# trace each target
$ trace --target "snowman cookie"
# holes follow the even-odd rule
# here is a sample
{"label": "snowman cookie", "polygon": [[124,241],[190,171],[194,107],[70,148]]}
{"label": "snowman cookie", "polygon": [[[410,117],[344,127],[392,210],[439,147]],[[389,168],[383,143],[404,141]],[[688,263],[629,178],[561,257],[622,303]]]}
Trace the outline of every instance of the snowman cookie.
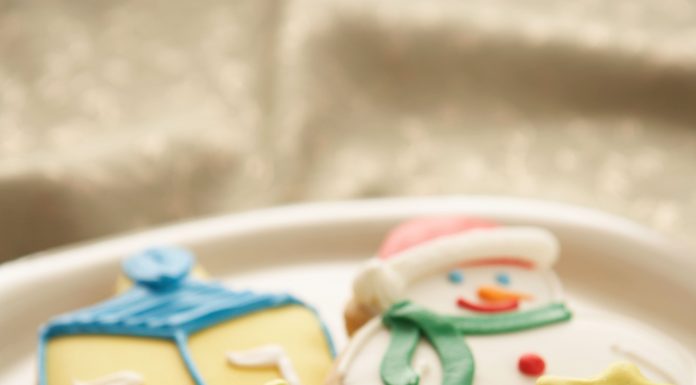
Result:
{"label": "snowman cookie", "polygon": [[127,280],[119,282],[122,292],[112,299],[53,319],[41,329],[39,345],[39,385],[265,385],[321,385],[332,363],[333,347],[326,329],[314,310],[289,294],[269,294],[233,290],[199,278],[200,272],[194,270],[193,257],[185,250],[169,248],[150,250],[127,259],[122,266]]}
{"label": "snowman cookie", "polygon": [[408,222],[396,228],[385,241],[378,255],[366,264],[354,281],[354,295],[346,310],[346,325],[352,338],[346,350],[339,358],[328,384],[334,385],[531,385],[538,381],[540,385],[592,384],[592,379],[605,370],[621,370],[627,366],[635,368],[621,373],[641,372],[646,382],[621,381],[622,375],[609,375],[605,385],[631,385],[657,383],[677,385],[696,385],[696,371],[691,357],[667,337],[634,321],[612,316],[585,316],[573,313],[564,301],[559,281],[552,269],[559,253],[557,240],[548,230],[532,227],[500,226],[490,221],[466,218],[426,218]]}

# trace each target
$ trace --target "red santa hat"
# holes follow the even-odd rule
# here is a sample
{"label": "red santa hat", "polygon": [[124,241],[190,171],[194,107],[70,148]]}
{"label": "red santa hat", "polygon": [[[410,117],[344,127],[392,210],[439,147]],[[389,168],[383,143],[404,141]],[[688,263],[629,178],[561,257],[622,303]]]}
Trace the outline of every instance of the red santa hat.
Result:
{"label": "red santa hat", "polygon": [[469,217],[456,216],[452,217],[432,217],[418,218],[407,221],[399,225],[390,231],[382,244],[378,253],[379,257],[385,260],[401,252],[418,245],[439,238],[469,231],[469,230],[493,228],[500,227],[497,223],[490,220]]}
{"label": "red santa hat", "polygon": [[546,269],[553,265],[558,256],[558,246],[556,238],[546,230],[534,227],[501,226],[492,221],[468,217],[439,217],[416,219],[405,223],[392,230],[381,247],[378,256],[367,264],[354,281],[354,293],[357,301],[376,310],[384,310],[403,297],[404,290],[411,283],[428,274],[462,264],[498,263],[513,264],[525,267]]}

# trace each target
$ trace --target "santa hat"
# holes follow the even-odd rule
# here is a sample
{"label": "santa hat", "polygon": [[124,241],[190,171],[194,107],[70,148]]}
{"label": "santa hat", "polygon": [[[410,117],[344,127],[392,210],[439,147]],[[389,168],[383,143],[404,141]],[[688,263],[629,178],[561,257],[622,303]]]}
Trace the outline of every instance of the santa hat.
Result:
{"label": "santa hat", "polygon": [[441,217],[439,218],[422,218],[407,222],[394,229],[388,236],[380,249],[379,258],[372,259],[360,272],[354,283],[354,295],[358,303],[371,308],[376,311],[383,311],[403,297],[406,287],[423,276],[460,264],[503,260],[508,263],[543,269],[551,267],[558,258],[558,241],[549,231],[537,227],[500,226],[493,222],[481,219],[462,217]]}

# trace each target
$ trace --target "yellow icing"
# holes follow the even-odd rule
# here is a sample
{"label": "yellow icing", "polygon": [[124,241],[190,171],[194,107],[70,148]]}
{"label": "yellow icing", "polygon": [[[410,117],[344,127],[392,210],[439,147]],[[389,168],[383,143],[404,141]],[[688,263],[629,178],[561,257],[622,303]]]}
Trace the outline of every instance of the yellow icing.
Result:
{"label": "yellow icing", "polygon": [[635,365],[627,362],[620,362],[611,365],[607,370],[598,377],[594,379],[576,379],[551,376],[542,376],[537,380],[536,385],[659,385],[651,381],[645,377]]}
{"label": "yellow icing", "polygon": [[264,384],[266,385],[288,385],[288,384],[285,380],[281,379],[277,379],[275,380],[270,381],[266,383]]}
{"label": "yellow icing", "polygon": [[331,355],[319,322],[313,312],[302,306],[291,305],[252,314],[227,323],[211,327],[194,335],[189,343],[193,359],[210,385],[226,384],[257,385],[282,377],[277,368],[250,368],[238,367],[226,362],[225,353],[229,351],[239,351],[251,349],[261,345],[276,344],[282,346],[288,355],[303,385],[322,385],[331,365]]}
{"label": "yellow icing", "polygon": [[73,380],[80,380],[84,381],[102,377],[118,371],[133,371],[139,373],[145,380],[145,384],[192,385],[194,384],[184,366],[174,343],[166,340],[152,339],[145,339],[134,337],[108,336],[64,336],[51,339],[48,344],[46,365],[48,385],[73,385]]}
{"label": "yellow icing", "polygon": [[[188,345],[192,358],[207,385],[288,385],[277,368],[247,368],[237,367],[227,362],[226,352],[251,349],[261,345],[276,344],[282,346],[288,355],[303,385],[322,385],[332,363],[332,357],[320,322],[312,311],[301,305],[290,305],[246,315],[208,328],[191,336]],[[168,340],[119,336],[64,336],[51,339],[47,346],[47,371],[48,385],[73,385],[73,380],[87,380],[101,377],[118,371],[134,371],[143,376],[146,385],[194,385],[175,344]],[[120,294],[132,287],[132,281],[122,273],[117,279],[116,292]],[[192,270],[192,277],[204,279],[209,276],[199,265]]]}
{"label": "yellow icing", "polygon": [[[277,368],[241,368],[227,363],[226,351],[244,350],[272,343],[280,345],[285,349],[303,385],[321,385],[331,366],[331,355],[319,321],[311,310],[299,305],[290,305],[246,315],[206,329],[191,336],[188,346],[194,361],[207,385],[258,385],[279,379],[281,375]],[[72,385],[74,380],[83,380],[97,378],[118,371],[134,371],[143,375],[146,385],[194,385],[173,342],[165,340],[116,336],[63,336],[50,340],[47,347],[47,365],[48,385]]]}

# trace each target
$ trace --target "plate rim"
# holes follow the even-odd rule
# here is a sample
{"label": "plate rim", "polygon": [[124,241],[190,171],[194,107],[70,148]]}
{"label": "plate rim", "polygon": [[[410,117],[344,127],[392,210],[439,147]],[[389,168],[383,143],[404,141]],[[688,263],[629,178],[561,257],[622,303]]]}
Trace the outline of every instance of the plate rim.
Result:
{"label": "plate rim", "polygon": [[[684,245],[633,221],[595,209],[564,203],[539,199],[489,195],[461,195],[457,196],[384,198],[338,201],[329,201],[293,204],[207,217],[170,224],[132,233],[110,236],[27,255],[0,265],[0,303],[7,292],[15,292],[12,287],[29,285],[40,281],[49,274],[54,275],[70,269],[84,269],[114,262],[123,255],[154,244],[174,243],[187,245],[195,244],[217,238],[253,232],[260,228],[287,226],[304,226],[332,222],[351,222],[373,218],[400,220],[421,215],[445,215],[450,212],[477,214],[523,219],[533,217],[538,222],[546,222],[561,226],[580,227],[634,242],[639,242],[659,255],[659,260],[636,257],[621,257],[631,262],[656,270],[696,290],[696,285],[690,278],[689,271],[696,272],[696,261]],[[680,264],[685,269],[673,269]]]}
{"label": "plate rim", "polygon": [[[52,277],[54,281],[63,274],[75,276],[84,272],[103,274],[110,271],[125,256],[140,249],[162,243],[171,243],[194,247],[229,240],[241,240],[260,231],[305,231],[330,224],[340,228],[378,221],[380,227],[419,215],[461,214],[489,216],[494,219],[500,217],[513,224],[534,222],[538,226],[551,226],[568,236],[567,231],[579,230],[583,235],[570,241],[579,240],[583,242],[596,236],[598,248],[606,248],[601,242],[602,237],[613,242],[612,256],[639,264],[643,268],[654,268],[665,274],[662,279],[679,279],[696,299],[696,283],[691,276],[696,270],[696,261],[684,246],[651,229],[624,218],[597,210],[564,203],[535,199],[487,195],[483,196],[458,196],[406,198],[385,198],[361,200],[305,203],[214,216],[161,226],[147,230],[102,238],[28,255],[0,266],[0,304],[12,304],[13,296],[25,294]],[[637,254],[616,253],[623,246],[630,246]]]}

